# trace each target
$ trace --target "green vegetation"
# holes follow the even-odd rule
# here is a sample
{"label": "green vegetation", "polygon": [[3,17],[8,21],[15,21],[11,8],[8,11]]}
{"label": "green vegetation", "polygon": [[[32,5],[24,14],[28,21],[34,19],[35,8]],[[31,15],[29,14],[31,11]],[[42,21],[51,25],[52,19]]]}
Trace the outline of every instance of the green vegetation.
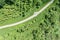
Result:
{"label": "green vegetation", "polygon": [[0,26],[3,25],[14,23],[22,20],[32,15],[33,15],[34,12],[40,10],[48,1],[44,3],[43,1],[39,0],[0,0]]}
{"label": "green vegetation", "polygon": [[60,40],[60,0],[55,0],[53,4],[51,5],[43,12],[35,18],[29,21],[19,25],[12,27],[4,29],[1,29],[0,32],[0,40]]}

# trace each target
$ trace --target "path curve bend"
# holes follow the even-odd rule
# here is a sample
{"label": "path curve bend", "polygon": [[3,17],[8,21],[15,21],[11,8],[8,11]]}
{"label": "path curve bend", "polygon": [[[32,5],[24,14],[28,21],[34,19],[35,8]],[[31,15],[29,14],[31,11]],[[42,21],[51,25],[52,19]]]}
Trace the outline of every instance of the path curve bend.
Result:
{"label": "path curve bend", "polygon": [[43,11],[50,5],[55,1],[53,0],[51,0],[51,1],[47,3],[44,7],[37,12],[33,12],[35,13],[31,16],[21,21],[15,23],[2,26],[0,26],[0,29],[3,29],[4,28],[16,26],[16,25],[21,24],[27,21],[32,19],[37,16]]}

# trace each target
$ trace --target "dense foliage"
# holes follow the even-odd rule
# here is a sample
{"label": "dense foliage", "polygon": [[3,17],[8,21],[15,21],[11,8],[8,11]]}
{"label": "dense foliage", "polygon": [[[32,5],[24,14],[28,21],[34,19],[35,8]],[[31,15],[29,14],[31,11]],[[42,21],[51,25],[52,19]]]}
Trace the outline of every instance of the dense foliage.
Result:
{"label": "dense foliage", "polygon": [[[59,3],[60,5],[60,0],[55,0],[57,1],[53,1],[55,2],[50,6],[43,12],[35,18],[25,23],[9,28],[3,29],[0,30],[0,40],[60,40],[60,7]],[[24,2],[24,1],[23,0],[23,2]],[[24,13],[23,12],[23,14],[24,14]]]}
{"label": "dense foliage", "polygon": [[[22,20],[30,16],[33,15],[34,12],[40,10],[42,8],[42,6],[44,6],[49,1],[46,2],[44,1],[44,2],[40,0],[0,0],[0,25],[6,25],[7,24],[13,23]],[[45,2],[45,3],[44,3]],[[4,22],[4,23],[3,22]]]}

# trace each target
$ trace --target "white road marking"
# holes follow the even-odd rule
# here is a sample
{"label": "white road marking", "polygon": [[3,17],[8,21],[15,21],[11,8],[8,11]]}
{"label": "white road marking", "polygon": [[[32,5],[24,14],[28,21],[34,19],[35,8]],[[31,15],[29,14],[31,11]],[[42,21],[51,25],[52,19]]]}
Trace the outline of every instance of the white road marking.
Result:
{"label": "white road marking", "polygon": [[4,28],[16,26],[16,25],[21,24],[31,19],[32,19],[37,16],[42,12],[50,5],[55,1],[53,0],[52,0],[46,4],[42,9],[37,12],[36,12],[31,16],[21,21],[15,23],[2,26],[0,26],[0,29],[3,29]]}

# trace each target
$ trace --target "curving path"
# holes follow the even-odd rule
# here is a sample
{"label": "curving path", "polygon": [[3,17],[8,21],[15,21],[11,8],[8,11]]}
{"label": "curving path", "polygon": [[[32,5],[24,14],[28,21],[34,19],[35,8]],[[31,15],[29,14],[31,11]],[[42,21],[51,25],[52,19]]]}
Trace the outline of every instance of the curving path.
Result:
{"label": "curving path", "polygon": [[50,5],[55,1],[53,0],[52,0],[46,4],[42,9],[37,12],[36,12],[31,16],[21,21],[15,23],[2,26],[0,26],[0,29],[3,29],[4,28],[16,26],[16,25],[21,24],[31,19],[32,19],[37,16],[43,11]]}

